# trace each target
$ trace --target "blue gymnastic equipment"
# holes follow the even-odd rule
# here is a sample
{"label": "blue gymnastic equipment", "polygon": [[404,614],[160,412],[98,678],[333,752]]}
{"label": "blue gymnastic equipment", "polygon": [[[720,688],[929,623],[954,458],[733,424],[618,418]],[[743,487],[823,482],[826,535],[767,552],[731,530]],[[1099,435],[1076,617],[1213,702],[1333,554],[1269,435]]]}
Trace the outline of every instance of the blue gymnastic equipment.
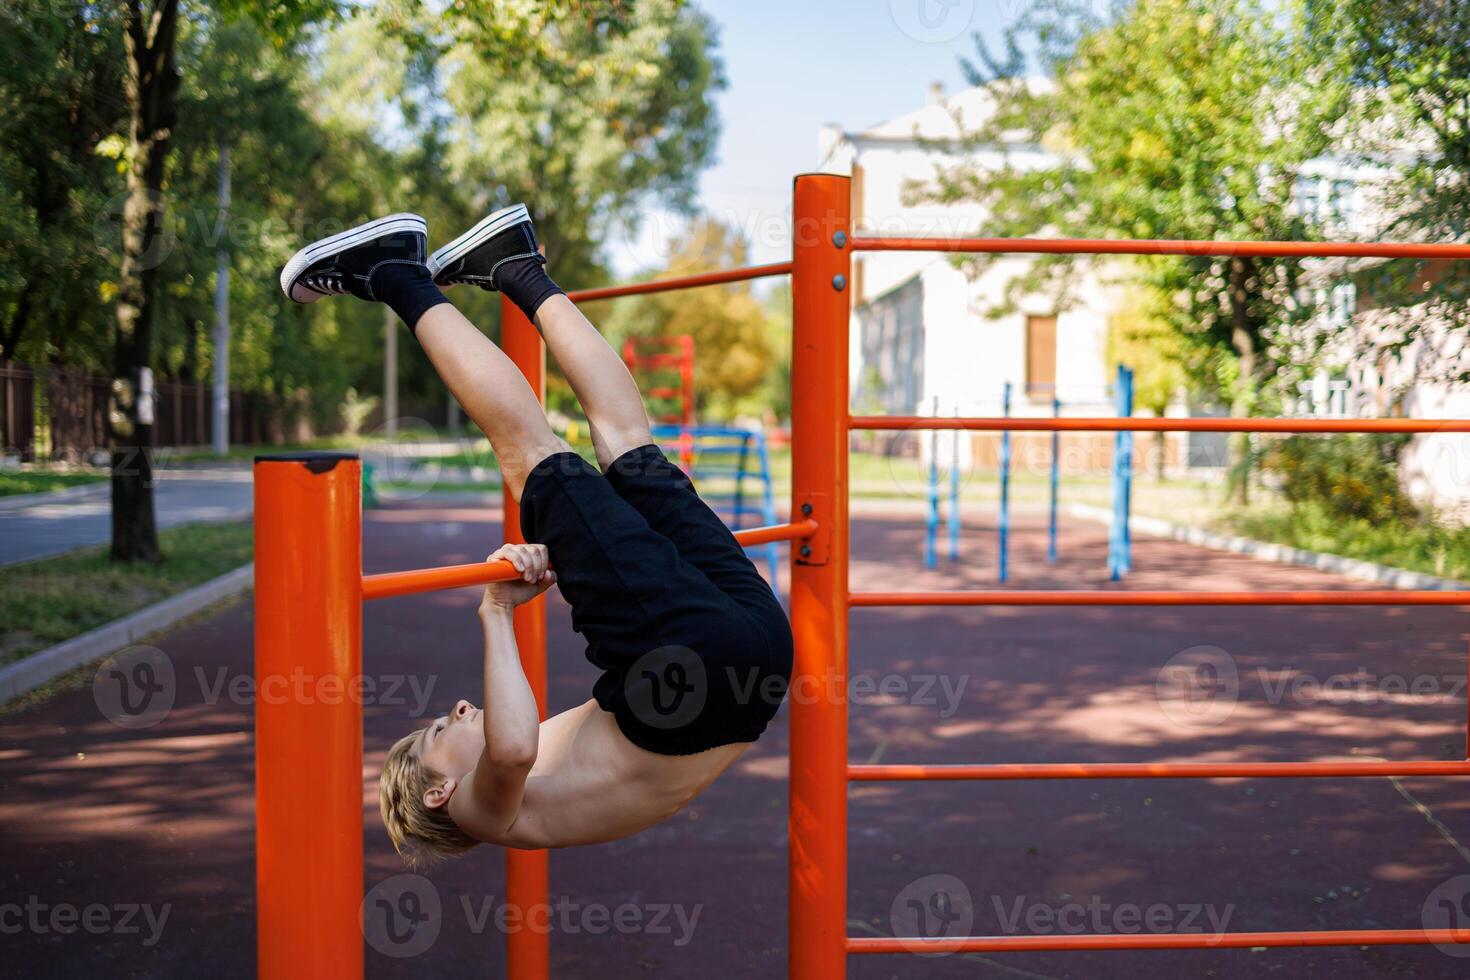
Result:
{"label": "blue gymnastic equipment", "polygon": [[[775,508],[768,447],[763,431],[732,427],[659,424],[652,427],[654,439],[671,458],[676,458],[682,447],[692,450],[689,476],[699,489],[700,495],[733,531],[779,523]],[[779,597],[780,544],[775,542],[747,548],[747,553],[765,561],[770,584]],[[710,480],[729,480],[730,490],[715,490],[701,484]],[[755,485],[747,489],[747,480]]]}
{"label": "blue gymnastic equipment", "polygon": [[[1133,464],[1133,443],[1132,432],[1116,432],[1112,465],[1113,511],[1110,523],[1107,564],[1110,580],[1117,581],[1131,570],[1131,534],[1128,523],[1130,513]],[[999,453],[998,581],[1007,582],[1010,532],[1010,472],[1012,457],[1011,432],[1003,429],[1000,436]],[[937,540],[941,517],[941,498],[938,456],[938,430],[930,430],[930,450],[924,562],[925,568],[937,568]],[[1058,558],[1060,431],[1052,430],[1048,509],[1047,561],[1054,565]],[[959,430],[951,430],[954,438],[949,483],[948,517],[949,559],[958,559],[960,522],[959,511]],[[1113,391],[1115,408],[1119,417],[1131,417],[1134,403],[1132,370],[1119,364]],[[1011,417],[1012,383],[1003,384],[1002,416]],[[1054,391],[1051,405],[1053,418],[1061,417],[1062,401]],[[938,416],[938,403],[936,398],[934,415]]]}
{"label": "blue gymnastic equipment", "polygon": [[[1119,430],[1115,435],[1113,462],[1113,511],[1109,539],[1108,568],[1110,580],[1118,581],[1131,570],[1131,531],[1129,525],[1133,463],[1133,432]],[[1114,392],[1117,416],[1127,418],[1133,414],[1133,370],[1119,364]]]}

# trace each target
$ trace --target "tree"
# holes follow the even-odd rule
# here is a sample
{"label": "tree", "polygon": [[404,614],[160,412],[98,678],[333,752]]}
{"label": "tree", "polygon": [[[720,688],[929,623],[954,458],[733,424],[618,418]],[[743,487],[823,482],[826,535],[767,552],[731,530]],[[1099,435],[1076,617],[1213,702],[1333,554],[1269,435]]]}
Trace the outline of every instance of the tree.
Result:
{"label": "tree", "polygon": [[[1392,4],[1366,0],[1307,0],[1309,22],[1325,49],[1337,52],[1356,94],[1352,105],[1349,149],[1363,163],[1386,166],[1392,175],[1381,189],[1378,205],[1387,218],[1378,232],[1385,239],[1462,242],[1470,238],[1470,42],[1470,5],[1460,0],[1401,0]],[[1464,331],[1470,327],[1470,270],[1464,262],[1434,263],[1405,261],[1387,264],[1360,276],[1374,306],[1374,330],[1364,332],[1366,341],[1395,354],[1431,331]],[[1462,383],[1470,380],[1464,344],[1426,344],[1417,371]],[[1434,359],[1449,349],[1460,356]]]}
{"label": "tree", "polygon": [[[159,557],[152,491],[152,425],[145,388],[152,369],[154,323],[158,292],[158,265],[167,233],[164,194],[169,149],[178,119],[180,0],[124,0],[122,19],[126,71],[124,88],[129,116],[127,147],[127,190],[122,212],[122,251],[117,283],[115,344],[109,420],[112,433],[112,559],[119,561],[157,561]],[[470,42],[489,58],[515,62],[541,50],[546,38],[577,29],[614,36],[622,34],[627,14],[621,5],[573,0],[494,0],[452,5],[441,19],[413,0],[376,9],[387,29],[404,30],[407,41],[418,49],[431,48],[447,35],[452,43]],[[227,15],[246,17],[260,24],[278,43],[287,44],[311,25],[360,9],[334,0],[227,1],[220,6]]]}
{"label": "tree", "polygon": [[124,91],[128,107],[127,194],[121,214],[122,260],[117,282],[115,346],[109,409],[111,437],[112,536],[111,556],[114,561],[158,561],[160,557],[153,500],[151,392],[152,337],[159,257],[166,235],[163,190],[169,144],[177,118],[177,95],[181,81],[175,57],[180,0],[160,0],[146,5],[140,0],[124,0],[123,13],[125,60]]}
{"label": "tree", "polygon": [[[112,160],[93,151],[99,142],[118,129],[126,115],[120,96],[122,56],[121,22],[109,5],[87,13],[80,4],[69,8],[31,0],[23,0],[0,9],[0,59],[8,66],[0,86],[0,293],[0,358],[45,361],[56,343],[76,352],[79,364],[101,367],[93,349],[109,332],[105,307],[94,284],[103,277],[107,261],[97,247],[98,214],[111,215],[109,200],[117,193]],[[68,325],[62,336],[52,336],[51,325],[57,321]]]}
{"label": "tree", "polygon": [[[1156,309],[1157,296],[1150,290],[1135,288],[1128,290],[1125,305],[1109,317],[1105,349],[1106,363],[1126,366],[1134,371],[1134,404],[1162,418],[1187,384],[1188,379],[1185,340]],[[1154,443],[1155,478],[1162,479],[1165,471],[1166,432],[1156,432]]]}
{"label": "tree", "polygon": [[[1297,169],[1329,145],[1330,123],[1341,114],[1342,88],[1314,64],[1293,3],[1266,5],[1255,0],[1130,0],[1106,22],[1088,18],[1086,4],[1045,3],[1008,35],[1006,55],[995,58],[981,43],[977,60],[963,63],[972,83],[989,86],[995,98],[995,114],[960,142],[972,158],[941,170],[933,183],[913,189],[916,196],[939,202],[980,201],[988,210],[986,235],[1250,240],[1306,237],[1310,233],[1293,205]],[[1163,313],[1175,330],[1210,353],[1198,359],[1200,381],[1229,401],[1236,415],[1255,414],[1274,370],[1272,344],[1279,330],[1308,313],[1299,300],[1300,262],[1236,256],[1151,256],[1129,266],[1129,274],[1161,297]],[[1078,267],[1092,260],[1070,256],[1044,256],[1011,283],[1009,298],[1045,290],[1064,306]],[[1244,501],[1250,456],[1248,436],[1235,441],[1234,494]],[[1023,77],[1022,38],[1032,42],[1049,80],[1042,85]],[[1039,146],[1054,153],[1057,165],[1038,170],[1006,148]],[[1001,146],[998,166],[977,164],[982,148]],[[994,260],[979,257],[968,264],[981,268]]]}
{"label": "tree", "polygon": [[440,62],[446,71],[444,95],[450,111],[446,164],[453,181],[468,190],[469,203],[478,210],[524,200],[530,206],[549,259],[563,285],[590,284],[603,277],[596,255],[603,236],[625,220],[633,207],[653,200],[686,212],[694,198],[696,174],[712,159],[719,127],[712,96],[726,85],[721,62],[713,55],[716,31],[706,16],[677,0],[641,0],[614,29],[593,18],[565,18],[556,32],[543,32],[529,63],[488,56],[475,34],[448,45]]}
{"label": "tree", "polygon": [[[666,336],[690,334],[695,340],[695,382],[700,418],[729,419],[743,412],[767,408],[763,394],[778,365],[773,324],[747,281],[657,294],[619,302],[605,322],[607,335],[615,344],[629,336]],[[669,262],[653,278],[673,277],[747,264],[747,246],[734,229],[712,218],[701,217],[675,242]]]}

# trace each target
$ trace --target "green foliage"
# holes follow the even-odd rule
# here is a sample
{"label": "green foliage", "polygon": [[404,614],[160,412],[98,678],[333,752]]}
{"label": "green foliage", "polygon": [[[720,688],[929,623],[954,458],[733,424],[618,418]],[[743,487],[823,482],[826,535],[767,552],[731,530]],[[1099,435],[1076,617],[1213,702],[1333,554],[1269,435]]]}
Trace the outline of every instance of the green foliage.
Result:
{"label": "green foliage", "polygon": [[1188,380],[1186,366],[1189,352],[1186,340],[1170,323],[1156,312],[1156,294],[1140,289],[1128,290],[1127,306],[1109,317],[1104,359],[1110,364],[1121,364],[1134,370],[1134,401],[1137,406],[1161,416],[1184,388]]}
{"label": "green foliage", "polygon": [[[162,198],[167,214],[166,246],[160,253],[152,364],[163,376],[202,381],[213,371],[213,303],[219,251],[230,254],[231,385],[247,390],[266,410],[277,439],[295,438],[298,421],[336,427],[350,391],[376,395],[382,385],[383,308],[344,300],[299,307],[282,299],[275,278],[299,245],[389,210],[416,210],[428,218],[436,244],[475,222],[489,208],[524,199],[536,213],[559,279],[570,288],[602,280],[598,247],[609,230],[649,203],[688,204],[696,172],[710,159],[717,127],[711,96],[724,84],[711,26],[700,14],[670,0],[633,4],[563,0],[492,0],[444,5],[398,0],[371,3],[228,1],[222,4],[186,3],[176,51],[182,83]],[[0,81],[0,357],[69,363],[105,374],[111,369],[128,139],[121,30],[113,6],[19,1],[0,9],[0,50],[8,69]],[[443,387],[415,346],[401,345],[401,389],[404,406],[443,403]],[[455,301],[489,330],[497,324],[498,304],[490,295],[461,289]],[[220,151],[229,147],[232,200],[227,222],[217,211]]]}
{"label": "green foliage", "polygon": [[[1272,4],[1248,0],[1129,0],[1104,21],[1090,17],[1088,4],[1041,3],[1010,32],[1008,56],[996,59],[981,45],[979,63],[965,63],[972,83],[988,85],[995,98],[995,115],[963,140],[967,158],[911,194],[942,203],[979,202],[988,209],[985,235],[1190,239],[1264,239],[1309,237],[1291,204],[1295,172],[1327,145],[1326,125],[1340,113],[1341,89],[1303,47],[1294,3]],[[1154,291],[1161,314],[1199,353],[1189,362],[1199,381],[1249,412],[1257,385],[1273,374],[1273,340],[1284,323],[1305,314],[1295,299],[1299,263],[1283,260],[1173,255],[1149,257],[1132,264],[1132,277]],[[1081,268],[1096,261],[1072,256],[1042,256],[1010,284],[1009,300],[1041,292],[1066,305]],[[1042,84],[1023,76],[1022,40],[1038,51],[1050,78]],[[1039,146],[1059,156],[1059,166],[1038,169],[1015,151]],[[985,152],[1001,146],[999,164],[982,163]],[[988,257],[968,261],[979,269],[996,260]]]}
{"label": "green foliage", "polygon": [[[1337,51],[1356,90],[1344,149],[1362,163],[1392,165],[1379,207],[1388,218],[1377,234],[1384,238],[1464,243],[1470,235],[1470,29],[1470,11],[1464,3],[1441,0],[1306,0],[1314,31],[1324,47]],[[1388,264],[1362,277],[1363,307],[1375,307],[1373,342],[1396,355],[1423,335],[1428,325],[1470,330],[1470,268],[1462,262],[1427,264],[1408,260]],[[1470,382],[1470,370],[1460,357],[1433,363],[1426,355],[1446,346],[1438,340],[1419,352],[1418,372]]]}
{"label": "green foliage", "polygon": [[37,0],[20,0],[0,6],[0,60],[6,67],[0,86],[0,357],[36,359],[51,351],[87,367],[104,364],[113,321],[97,293],[111,263],[98,239],[116,231],[121,213],[122,180],[114,147],[128,113],[122,98],[123,52],[119,21],[112,6],[57,5]]}
{"label": "green foliage", "polygon": [[1235,515],[1226,522],[1231,531],[1247,537],[1279,543],[1292,547],[1368,561],[1458,580],[1470,579],[1470,528],[1448,526],[1429,521],[1395,522],[1388,523],[1360,518],[1344,518],[1321,504],[1301,504],[1287,512],[1268,510],[1251,511]]}
{"label": "green foliage", "polygon": [[[695,343],[695,382],[700,421],[725,420],[747,412],[762,413],[774,407],[766,399],[770,378],[778,371],[777,334],[790,326],[772,320],[747,281],[644,296],[619,302],[604,321],[610,341],[619,344],[628,336],[652,336],[693,335]],[[668,265],[651,278],[666,278],[747,264],[747,246],[734,229],[708,217],[696,220],[675,246]]]}
{"label": "green foliage", "polygon": [[1263,469],[1279,476],[1281,493],[1294,509],[1314,510],[1333,520],[1393,524],[1414,520],[1419,513],[1400,485],[1398,469],[1399,456],[1409,437],[1402,435],[1357,434],[1325,437],[1305,435],[1290,436],[1274,444],[1263,455]]}
{"label": "green foliage", "polygon": [[711,97],[726,84],[721,63],[710,54],[715,30],[706,17],[676,0],[642,0],[611,31],[596,18],[563,18],[558,31],[542,33],[536,72],[517,62],[488,57],[482,45],[465,40],[449,46],[443,57],[444,96],[450,109],[445,162],[449,176],[479,210],[523,200],[532,208],[549,259],[563,285],[589,284],[602,274],[596,258],[599,240],[639,204],[655,197],[674,207],[687,207],[693,199],[695,176],[712,158],[718,127]]}

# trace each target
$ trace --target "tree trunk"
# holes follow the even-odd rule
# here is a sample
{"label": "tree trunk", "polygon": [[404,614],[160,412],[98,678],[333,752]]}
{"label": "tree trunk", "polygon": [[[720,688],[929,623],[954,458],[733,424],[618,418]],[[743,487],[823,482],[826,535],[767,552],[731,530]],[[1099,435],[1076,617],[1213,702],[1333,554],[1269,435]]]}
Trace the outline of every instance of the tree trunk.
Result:
{"label": "tree trunk", "polygon": [[125,88],[130,114],[130,162],[122,224],[122,257],[118,282],[114,363],[109,412],[111,444],[112,536],[111,556],[114,561],[158,561],[160,557],[154,508],[151,452],[153,433],[151,392],[144,387],[150,370],[158,266],[167,253],[162,192],[168,146],[177,117],[177,97],[180,81],[175,62],[178,0],[157,0],[146,10],[141,0],[127,0],[124,17],[124,34],[128,73]]}
{"label": "tree trunk", "polygon": [[[1228,294],[1231,320],[1231,342],[1238,356],[1239,376],[1230,412],[1234,417],[1247,417],[1254,413],[1259,358],[1254,330],[1249,311],[1250,279],[1254,271],[1254,261],[1248,258],[1234,256],[1230,263]],[[1243,507],[1249,503],[1249,488],[1253,455],[1251,433],[1238,432],[1231,435],[1230,442],[1231,455],[1228,484],[1228,500]]]}

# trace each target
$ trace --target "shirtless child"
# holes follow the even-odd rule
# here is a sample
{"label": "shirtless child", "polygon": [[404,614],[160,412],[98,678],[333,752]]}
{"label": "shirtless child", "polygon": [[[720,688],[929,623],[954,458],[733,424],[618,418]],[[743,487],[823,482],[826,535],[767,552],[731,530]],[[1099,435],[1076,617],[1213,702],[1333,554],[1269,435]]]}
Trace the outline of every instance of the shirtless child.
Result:
{"label": "shirtless child", "polygon": [[[484,841],[519,848],[549,848],[608,841],[637,833],[676,813],[721,774],[761,735],[786,693],[792,662],[792,636],[781,606],[729,530],[696,494],[688,478],[654,446],[642,398],[624,364],[546,272],[526,207],[518,205],[491,214],[463,235],[428,256],[426,221],[415,214],[391,215],[309,245],[287,263],[280,280],[288,297],[303,304],[341,293],[388,304],[414,333],[447,386],[490,441],[507,488],[520,504],[525,545],[506,545],[489,556],[511,561],[521,578],[488,585],[478,611],[484,632],[483,709],[460,699],[446,715],[399,740],[388,752],[381,780],[381,812],[396,849],[408,859],[459,854]],[[440,288],[462,284],[501,291],[536,325],[588,416],[599,473],[554,434],[535,396],[513,362],[447,301]],[[554,584],[571,605],[573,629],[586,638],[588,659],[602,671],[589,700],[542,722],[519,661],[511,610]]]}

